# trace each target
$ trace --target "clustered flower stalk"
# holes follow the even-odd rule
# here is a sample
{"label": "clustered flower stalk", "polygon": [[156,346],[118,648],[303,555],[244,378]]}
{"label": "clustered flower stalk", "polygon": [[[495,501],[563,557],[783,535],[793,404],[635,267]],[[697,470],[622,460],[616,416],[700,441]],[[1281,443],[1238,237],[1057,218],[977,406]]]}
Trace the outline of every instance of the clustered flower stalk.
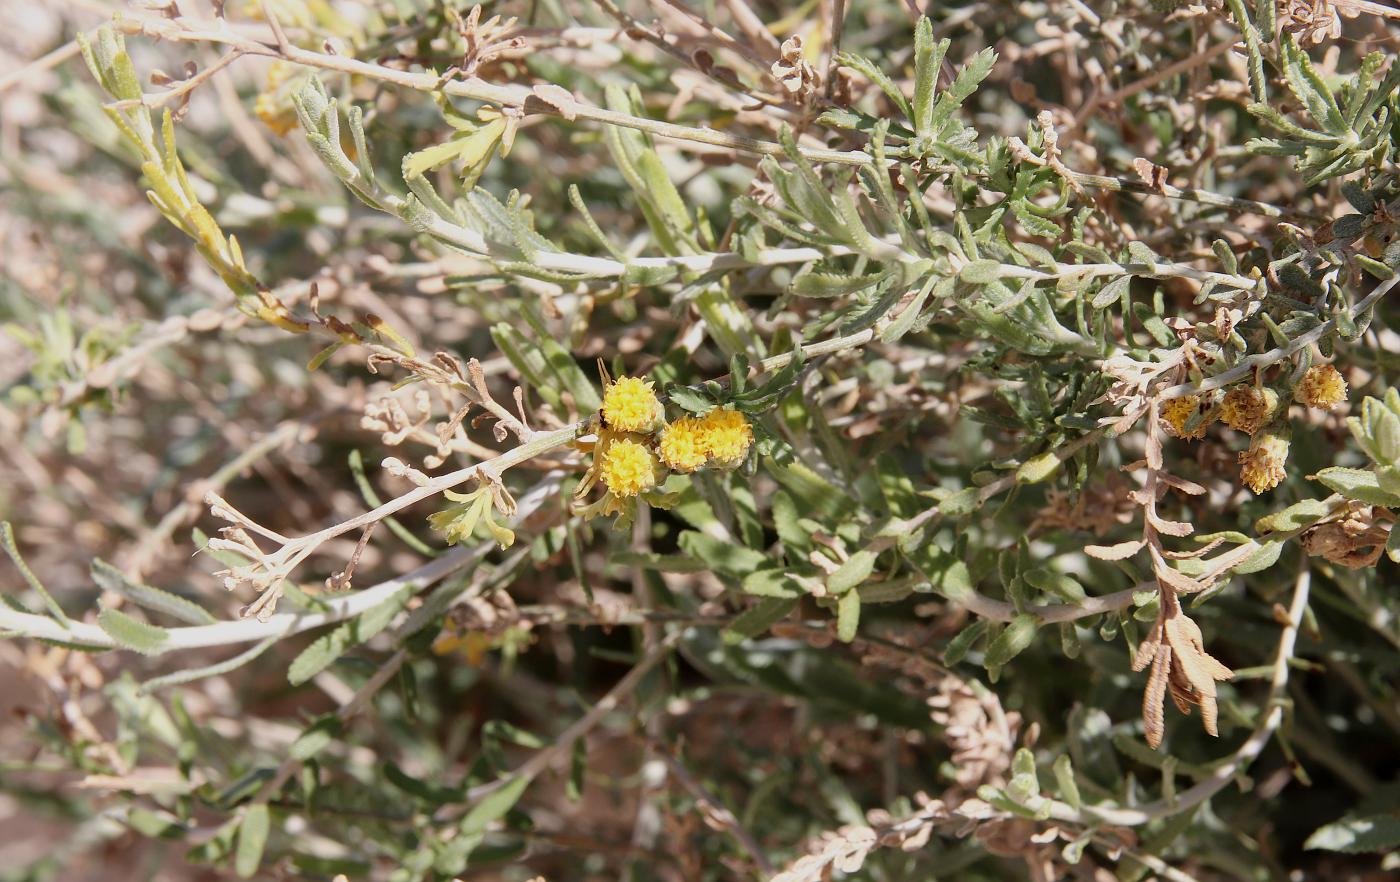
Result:
{"label": "clustered flower stalk", "polygon": [[[597,418],[597,437],[592,446],[593,461],[575,493],[575,512],[588,519],[601,515],[620,515],[622,524],[629,520],[639,499],[657,507],[669,507],[675,498],[659,491],[671,473],[688,474],[704,469],[728,470],[738,467],[746,457],[755,437],[747,416],[725,405],[698,416],[682,416],[667,423],[665,410],[650,381],[625,376],[613,381],[604,373],[604,396]],[[582,502],[600,482],[605,492],[601,498],[591,504]]]}
{"label": "clustered flower stalk", "polygon": [[[1232,386],[1214,405],[1213,393],[1189,394],[1162,402],[1160,415],[1173,435],[1185,441],[1203,440],[1210,424],[1219,421],[1231,429],[1252,437],[1248,448],[1238,454],[1241,483],[1257,495],[1276,488],[1287,476],[1286,464],[1290,448],[1287,412],[1278,390],[1252,382]],[[1314,365],[1306,370],[1293,391],[1293,400],[1316,410],[1331,410],[1347,400],[1347,383],[1336,368],[1330,365]]]}

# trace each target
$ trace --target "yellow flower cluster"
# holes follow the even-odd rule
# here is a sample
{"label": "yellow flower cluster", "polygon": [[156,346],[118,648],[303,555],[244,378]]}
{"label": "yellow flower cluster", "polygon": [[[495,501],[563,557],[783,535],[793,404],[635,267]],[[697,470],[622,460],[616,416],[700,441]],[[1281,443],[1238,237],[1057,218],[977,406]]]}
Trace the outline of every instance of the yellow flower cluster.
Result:
{"label": "yellow flower cluster", "polygon": [[271,130],[279,136],[284,136],[297,125],[297,119],[289,98],[280,94],[281,88],[291,75],[293,70],[290,64],[279,59],[270,66],[264,88],[257,96],[254,107],[255,115]]}
{"label": "yellow flower cluster", "polygon": [[667,425],[661,435],[658,447],[663,462],[676,471],[691,472],[709,463],[730,467],[743,459],[753,441],[753,429],[743,414],[727,407],[714,409],[700,418],[684,417]]}
{"label": "yellow flower cluster", "polygon": [[[668,470],[687,474],[707,466],[732,467],[742,461],[754,441],[753,429],[745,415],[728,407],[717,408],[700,417],[685,416],[666,424],[663,407],[649,381],[634,377],[606,378],[604,394],[599,414],[598,439],[593,446],[593,463],[574,494],[580,503],[598,482],[608,491],[600,501],[575,509],[587,518],[600,514],[628,514],[630,501],[658,488],[665,480]],[[665,505],[664,497],[652,494],[645,497],[650,505]]]}
{"label": "yellow flower cluster", "polygon": [[1330,365],[1319,365],[1308,368],[1297,388],[1297,399],[1309,407],[1328,410],[1347,400],[1348,385],[1336,368]]}
{"label": "yellow flower cluster", "polygon": [[1270,431],[1255,439],[1248,449],[1238,454],[1241,465],[1240,480],[1256,494],[1261,494],[1276,487],[1286,476],[1285,465],[1289,453],[1290,443],[1286,438]]}
{"label": "yellow flower cluster", "polygon": [[1187,424],[1199,411],[1202,399],[1197,395],[1188,395],[1167,401],[1161,406],[1160,415],[1169,425],[1174,435],[1185,440],[1196,440],[1204,437],[1210,419],[1201,419],[1195,427],[1188,430]]}
{"label": "yellow flower cluster", "polygon": [[629,438],[619,438],[608,443],[598,456],[597,468],[602,482],[614,496],[626,498],[635,496],[654,487],[657,482],[657,460],[654,454],[643,444]]}
{"label": "yellow flower cluster", "polygon": [[1221,404],[1220,419],[1233,429],[1252,435],[1265,425],[1272,417],[1278,405],[1278,395],[1271,389],[1257,387],[1245,384],[1236,386],[1226,394]]}
{"label": "yellow flower cluster", "polygon": [[652,432],[661,424],[664,414],[661,404],[653,390],[651,382],[632,377],[623,377],[606,385],[601,412],[605,424],[608,428],[625,432]]}

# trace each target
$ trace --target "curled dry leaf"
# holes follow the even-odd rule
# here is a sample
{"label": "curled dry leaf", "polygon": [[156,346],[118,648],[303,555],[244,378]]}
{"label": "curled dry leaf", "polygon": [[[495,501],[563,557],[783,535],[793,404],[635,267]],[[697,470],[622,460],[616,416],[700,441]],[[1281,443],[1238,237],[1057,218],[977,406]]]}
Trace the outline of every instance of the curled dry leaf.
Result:
{"label": "curled dry leaf", "polygon": [[1146,740],[1154,750],[1160,745],[1164,732],[1163,707],[1168,687],[1175,703],[1182,713],[1190,715],[1192,707],[1199,707],[1205,732],[1213,736],[1218,735],[1217,724],[1216,682],[1232,679],[1231,670],[1205,652],[1200,628],[1182,610],[1175,591],[1164,586],[1161,592],[1161,609],[1151,631],[1137,650],[1133,665],[1135,672],[1151,666],[1144,696],[1143,715]]}

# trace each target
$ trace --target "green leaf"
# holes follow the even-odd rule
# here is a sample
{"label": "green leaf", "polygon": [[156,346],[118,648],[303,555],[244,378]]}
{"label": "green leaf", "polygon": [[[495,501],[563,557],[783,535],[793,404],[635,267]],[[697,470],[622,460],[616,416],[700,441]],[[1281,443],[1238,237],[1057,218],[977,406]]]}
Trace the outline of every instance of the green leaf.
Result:
{"label": "green leaf", "polygon": [[1330,467],[1316,473],[1316,479],[1332,490],[1348,498],[1376,505],[1391,507],[1400,506],[1400,497],[1381,488],[1377,474],[1373,471],[1340,467]]}
{"label": "green leaf", "polygon": [[953,116],[965,100],[973,94],[981,83],[990,73],[997,59],[997,54],[993,48],[987,47],[981,50],[959,69],[957,74],[947,90],[940,95],[932,116],[930,129],[936,129],[940,127]]}
{"label": "green leaf", "polygon": [[787,571],[779,569],[761,569],[750,574],[744,578],[742,585],[744,593],[758,596],[780,598],[794,598],[806,593]]}
{"label": "green leaf", "polygon": [[307,762],[339,736],[344,728],[339,717],[331,715],[323,717],[304,730],[292,745],[288,754],[299,762]]}
{"label": "green leaf", "polygon": [[1299,47],[1291,34],[1286,32],[1283,36],[1283,71],[1290,90],[1307,109],[1315,122],[1331,135],[1345,137],[1351,133],[1331,90],[1313,66],[1307,53]]}
{"label": "green leaf", "polygon": [[946,38],[934,44],[932,33],[932,23],[928,17],[924,16],[917,22],[915,36],[915,92],[911,118],[919,135],[930,135],[934,126],[933,118],[935,93],[940,69],[950,43]]}
{"label": "green leaf", "polygon": [[1001,668],[1018,655],[1032,643],[1040,624],[1039,619],[1032,614],[1021,614],[1013,618],[991,644],[987,650],[984,663],[987,668]]}
{"label": "green leaf", "polygon": [[20,572],[25,581],[40,597],[58,622],[67,630],[70,626],[71,621],[57,602],[24,561],[18,549],[12,525],[6,520],[0,523],[0,545]]}
{"label": "green leaf", "polygon": [[1016,474],[1017,482],[1031,484],[1043,482],[1053,476],[1059,469],[1061,461],[1055,451],[1051,451],[1026,461],[1018,467]]}
{"label": "green leaf", "polygon": [[1288,532],[1302,528],[1326,516],[1332,511],[1332,507],[1323,500],[1312,499],[1299,502],[1271,515],[1261,518],[1254,523],[1255,530],[1260,533],[1279,532]]}
{"label": "green leaf", "polygon": [[165,629],[142,622],[114,609],[102,609],[97,618],[97,625],[121,647],[147,655],[155,655],[161,653],[169,638],[169,634]]}
{"label": "green leaf", "polygon": [[850,643],[856,636],[860,617],[861,603],[860,591],[848,591],[839,598],[838,605],[837,636],[840,641]]}
{"label": "green leaf", "polygon": [[141,684],[141,692],[147,694],[172,685],[177,685],[212,676],[218,676],[234,671],[255,659],[280,640],[280,636],[274,635],[256,644],[247,650],[233,657],[211,665],[179,671],[151,679]]}
{"label": "green leaf", "polygon": [[1274,565],[1279,559],[1286,543],[1278,541],[1267,541],[1262,543],[1258,551],[1253,554],[1242,563],[1232,569],[1234,573],[1244,575],[1263,571]]}
{"label": "green leaf", "polygon": [[217,623],[217,619],[202,607],[178,595],[132,580],[115,567],[100,559],[95,559],[91,566],[91,575],[100,588],[120,595],[147,609],[164,613],[192,625],[205,625]]}
{"label": "green leaf", "polygon": [[248,806],[238,830],[234,866],[236,874],[243,878],[249,878],[257,871],[261,863],[270,829],[270,812],[267,804],[259,802]]}
{"label": "green leaf", "polygon": [[877,557],[876,553],[862,548],[854,554],[829,576],[827,584],[828,591],[834,595],[843,594],[866,580],[873,572]]}
{"label": "green leaf", "polygon": [[476,803],[460,822],[459,833],[465,837],[484,833],[489,825],[504,816],[518,801],[530,784],[530,778],[517,776],[512,778],[505,784]]}
{"label": "green leaf", "polygon": [[967,263],[959,272],[960,280],[972,284],[980,285],[989,284],[999,279],[1002,265],[999,261],[991,259],[979,259]]}
{"label": "green leaf", "polygon": [[969,568],[965,562],[939,547],[936,543],[930,541],[909,552],[909,560],[931,584],[935,591],[955,603],[965,601],[974,593],[974,582]]}
{"label": "green leaf", "polygon": [[725,574],[741,578],[771,562],[764,554],[732,542],[724,541],[697,531],[686,531],[680,534],[678,542],[683,552],[690,557],[708,563],[711,568]]}
{"label": "green leaf", "polygon": [[1071,757],[1066,754],[1062,754],[1054,760],[1053,768],[1058,790],[1064,801],[1077,811],[1081,808],[1081,795],[1074,774]]}
{"label": "green leaf", "polygon": [[734,619],[723,633],[723,639],[726,644],[737,644],[766,632],[774,624],[786,617],[797,605],[797,599],[777,598],[765,598]]}
{"label": "green leaf", "polygon": [[1071,604],[1078,604],[1084,601],[1087,595],[1082,585],[1071,576],[1042,567],[1026,571],[1023,575],[1027,583],[1039,590],[1053,594]]}
{"label": "green leaf", "polygon": [[329,633],[317,638],[294,660],[288,670],[288,681],[294,686],[303,684],[337,660],[349,649],[370,639],[384,629],[402,609],[413,592],[413,585],[405,585],[384,601],[366,611],[357,618],[339,625]]}
{"label": "green leaf", "polygon": [[837,63],[858,72],[880,88],[908,120],[913,120],[914,114],[908,100],[895,83],[884,72],[878,65],[861,55],[851,52],[840,52],[837,56]]}
{"label": "green leaf", "polygon": [[951,667],[962,661],[975,643],[987,632],[989,625],[989,620],[979,618],[961,630],[948,644],[943,653],[944,664]]}

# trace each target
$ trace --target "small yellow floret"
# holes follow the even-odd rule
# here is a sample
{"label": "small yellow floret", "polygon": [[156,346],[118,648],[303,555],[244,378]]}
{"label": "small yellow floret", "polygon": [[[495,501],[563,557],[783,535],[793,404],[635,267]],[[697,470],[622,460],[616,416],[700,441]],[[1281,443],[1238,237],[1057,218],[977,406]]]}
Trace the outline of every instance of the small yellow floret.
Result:
{"label": "small yellow floret", "polygon": [[702,448],[706,454],[718,462],[732,465],[743,458],[753,441],[752,428],[744,415],[730,408],[720,408],[711,411],[699,419]]}
{"label": "small yellow floret", "polygon": [[702,432],[699,419],[685,417],[668,424],[662,431],[658,446],[658,451],[663,462],[671,469],[682,472],[692,472],[705,464],[707,457],[702,441]]}
{"label": "small yellow floret", "polygon": [[1222,401],[1220,419],[1233,429],[1252,435],[1268,422],[1277,404],[1277,394],[1270,389],[1262,389],[1249,385],[1240,385],[1230,389]]}
{"label": "small yellow floret", "polygon": [[1189,440],[1205,437],[1206,423],[1203,419],[1196,427],[1188,432],[1186,427],[1189,420],[1197,413],[1201,399],[1196,395],[1188,395],[1167,401],[1161,406],[1160,415],[1169,425],[1177,437]]}
{"label": "small yellow floret", "polygon": [[619,439],[608,445],[601,455],[598,469],[602,482],[615,497],[632,497],[655,486],[657,461],[655,457],[644,445],[629,439]]}
{"label": "small yellow floret", "polygon": [[1289,452],[1290,443],[1287,439],[1272,433],[1267,433],[1252,443],[1249,449],[1240,453],[1239,458],[1241,465],[1240,480],[1256,494],[1261,494],[1276,487],[1286,476],[1285,465]]}
{"label": "small yellow floret", "polygon": [[1308,406],[1321,409],[1328,410],[1347,400],[1348,387],[1346,382],[1336,368],[1330,365],[1311,366],[1305,373],[1297,389],[1297,398]]}
{"label": "small yellow floret", "polygon": [[603,398],[602,413],[606,425],[611,429],[628,432],[650,432],[656,429],[663,415],[662,407],[652,388],[652,383],[639,378],[623,377],[608,385]]}
{"label": "small yellow floret", "polygon": [[298,122],[289,97],[281,93],[281,88],[292,74],[292,67],[286,62],[279,60],[271,65],[268,71],[265,86],[256,99],[254,109],[255,115],[270,129],[279,136],[287,134]]}

